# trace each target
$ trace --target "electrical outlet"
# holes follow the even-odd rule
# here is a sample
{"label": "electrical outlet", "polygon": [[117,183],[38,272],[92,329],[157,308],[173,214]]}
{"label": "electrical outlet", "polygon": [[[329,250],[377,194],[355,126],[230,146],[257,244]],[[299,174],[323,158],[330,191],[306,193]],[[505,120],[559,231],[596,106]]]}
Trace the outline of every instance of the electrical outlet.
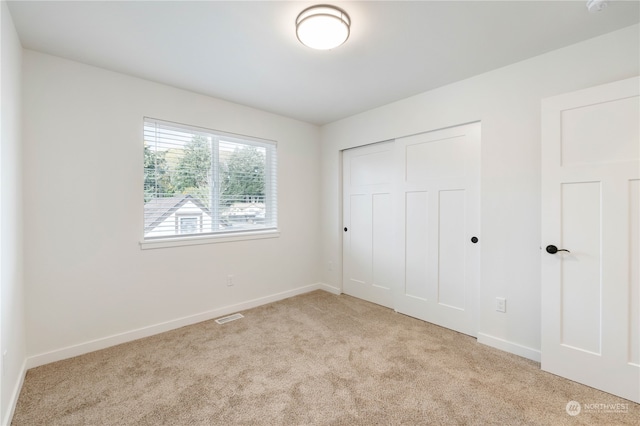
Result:
{"label": "electrical outlet", "polygon": [[502,297],[496,297],[496,311],[504,313],[506,313],[506,299]]}
{"label": "electrical outlet", "polygon": [[227,286],[232,286],[234,285],[234,281],[233,280],[234,276],[232,275],[228,275],[227,278]]}

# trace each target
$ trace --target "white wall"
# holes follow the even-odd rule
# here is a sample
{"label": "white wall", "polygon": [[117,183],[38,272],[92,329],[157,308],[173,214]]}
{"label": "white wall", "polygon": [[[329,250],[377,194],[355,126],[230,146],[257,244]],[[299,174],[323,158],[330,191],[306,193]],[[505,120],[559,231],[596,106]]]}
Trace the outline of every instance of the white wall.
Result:
{"label": "white wall", "polygon": [[[480,341],[535,359],[539,357],[540,339],[540,296],[540,100],[545,97],[631,77],[640,73],[639,26],[635,25],[612,33],[400,101],[322,127],[322,210],[321,221],[323,282],[341,287],[341,259],[340,150],[361,145],[479,120],[482,124],[481,229],[482,270],[480,296]],[[495,312],[495,300],[498,296],[507,298],[507,314]],[[328,267],[330,261],[336,265],[331,272]]]}
{"label": "white wall", "polygon": [[[142,335],[130,331],[266,297],[303,291],[319,281],[319,127],[201,95],[27,50],[23,54],[25,234],[25,273],[27,309],[28,352],[32,366]],[[147,250],[138,247],[143,234],[143,116],[278,141],[279,218],[280,238]],[[234,287],[226,286],[226,274],[234,274]],[[94,345],[90,341],[107,338]],[[164,325],[150,331],[162,331]]]}
{"label": "white wall", "polygon": [[21,98],[21,73],[22,49],[12,19],[4,0],[0,8],[1,22],[0,119],[0,302],[1,316],[0,353],[7,353],[2,361],[0,397],[0,424],[8,424],[24,375],[26,352],[26,341],[24,321],[24,300],[22,267],[23,263],[22,248],[22,221]]}

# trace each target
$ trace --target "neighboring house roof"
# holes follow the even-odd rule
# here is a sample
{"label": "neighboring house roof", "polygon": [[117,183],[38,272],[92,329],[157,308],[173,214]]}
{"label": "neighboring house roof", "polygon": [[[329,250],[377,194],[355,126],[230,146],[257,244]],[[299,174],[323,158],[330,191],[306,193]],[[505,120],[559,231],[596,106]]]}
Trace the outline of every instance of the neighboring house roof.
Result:
{"label": "neighboring house roof", "polygon": [[202,210],[205,214],[210,215],[209,209],[198,199],[190,195],[183,195],[175,197],[154,198],[144,204],[144,212],[145,234],[151,231],[163,222],[188,202],[192,203]]}

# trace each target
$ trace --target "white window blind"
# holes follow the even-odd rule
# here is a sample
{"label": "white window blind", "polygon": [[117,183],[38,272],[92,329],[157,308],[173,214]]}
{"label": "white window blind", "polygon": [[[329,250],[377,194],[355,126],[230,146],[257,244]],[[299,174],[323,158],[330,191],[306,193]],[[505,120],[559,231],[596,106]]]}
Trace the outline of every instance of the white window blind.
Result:
{"label": "white window blind", "polygon": [[214,234],[239,233],[277,228],[277,155],[275,142],[249,137],[235,135],[179,124],[144,118],[144,240]]}

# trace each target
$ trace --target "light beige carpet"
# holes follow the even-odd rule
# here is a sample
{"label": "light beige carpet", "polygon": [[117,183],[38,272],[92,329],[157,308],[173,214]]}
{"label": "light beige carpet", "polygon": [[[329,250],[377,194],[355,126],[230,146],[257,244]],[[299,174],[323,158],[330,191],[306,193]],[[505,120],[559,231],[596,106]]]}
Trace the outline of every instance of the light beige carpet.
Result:
{"label": "light beige carpet", "polygon": [[[14,426],[55,425],[314,425],[528,424],[532,425],[591,424],[640,424],[640,406],[613,396],[541,371],[537,363],[479,344],[473,338],[395,313],[388,309],[353,298],[319,291],[242,312],[246,318],[222,325],[209,321],[82,356],[33,369],[28,372],[13,421]],[[627,413],[610,413],[602,408],[570,417],[564,408],[571,399],[584,404],[629,404]]]}

